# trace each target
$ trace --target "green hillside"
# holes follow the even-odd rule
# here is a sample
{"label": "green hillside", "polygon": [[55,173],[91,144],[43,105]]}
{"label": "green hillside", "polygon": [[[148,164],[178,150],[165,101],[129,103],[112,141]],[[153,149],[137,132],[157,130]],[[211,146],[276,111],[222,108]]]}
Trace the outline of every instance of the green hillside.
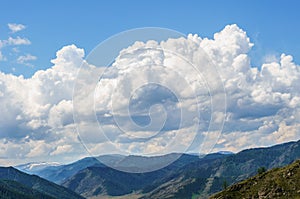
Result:
{"label": "green hillside", "polygon": [[285,167],[281,168],[276,168],[243,181],[239,183],[235,184],[231,186],[225,190],[211,197],[211,199],[238,199],[243,198],[247,199],[254,198],[262,198],[269,199],[273,198],[292,199],[296,199],[300,198],[300,160],[298,160],[293,163]]}
{"label": "green hillside", "polygon": [[0,180],[0,198],[3,199],[14,199],[18,198],[27,199],[37,199],[35,198],[44,199],[54,199],[54,197],[52,197],[44,193],[42,193],[36,190],[25,186],[15,181],[7,180]]}
{"label": "green hillside", "polygon": [[34,175],[30,175],[22,172],[12,167],[0,167],[0,194],[1,198],[12,198],[16,199],[31,198],[37,198],[41,199],[46,198],[69,199],[83,199],[83,197],[63,187]]}

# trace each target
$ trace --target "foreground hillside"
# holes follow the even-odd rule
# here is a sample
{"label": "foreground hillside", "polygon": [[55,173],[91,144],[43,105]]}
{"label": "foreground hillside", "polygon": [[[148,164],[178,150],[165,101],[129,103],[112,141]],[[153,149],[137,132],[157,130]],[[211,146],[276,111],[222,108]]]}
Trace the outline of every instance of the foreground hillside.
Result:
{"label": "foreground hillside", "polygon": [[0,198],[12,198],[16,199],[21,198],[37,198],[46,199],[50,198],[59,199],[82,199],[83,197],[63,187],[34,175],[30,175],[17,170],[11,167],[0,167]]}
{"label": "foreground hillside", "polygon": [[287,199],[294,198],[300,198],[300,160],[298,160],[293,163],[285,167],[281,168],[276,168],[241,182],[233,185],[221,192],[210,198],[212,199],[224,199],[255,198],[262,198],[266,199],[277,198]]}

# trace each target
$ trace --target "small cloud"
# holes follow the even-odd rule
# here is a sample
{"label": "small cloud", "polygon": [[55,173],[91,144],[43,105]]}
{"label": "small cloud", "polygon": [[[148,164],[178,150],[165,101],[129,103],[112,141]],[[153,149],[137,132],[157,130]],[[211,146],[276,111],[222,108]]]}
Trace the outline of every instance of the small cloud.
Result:
{"label": "small cloud", "polygon": [[[18,36],[14,38],[12,37],[7,38],[9,39],[4,40],[0,40],[0,61],[7,61],[6,57],[3,54],[1,50],[2,49],[11,46],[28,45],[32,44],[30,40],[26,38],[22,38]],[[21,56],[20,59],[21,62],[24,58],[32,60],[36,59],[36,56],[35,58],[31,56]],[[19,47],[14,47],[10,50],[14,53],[18,53],[20,52],[18,48]]]}
{"label": "small cloud", "polygon": [[24,64],[28,66],[33,66],[33,65],[27,62],[32,61],[33,61],[37,59],[37,57],[30,54],[26,54],[26,55],[19,56],[17,60],[17,63],[22,64]]}
{"label": "small cloud", "polygon": [[11,31],[13,33],[18,32],[26,28],[26,26],[22,24],[10,23],[9,22],[8,27]]}
{"label": "small cloud", "polygon": [[9,37],[7,41],[6,39],[6,43],[9,45],[29,45],[31,44],[30,40],[29,40],[26,38],[17,37],[15,38]]}

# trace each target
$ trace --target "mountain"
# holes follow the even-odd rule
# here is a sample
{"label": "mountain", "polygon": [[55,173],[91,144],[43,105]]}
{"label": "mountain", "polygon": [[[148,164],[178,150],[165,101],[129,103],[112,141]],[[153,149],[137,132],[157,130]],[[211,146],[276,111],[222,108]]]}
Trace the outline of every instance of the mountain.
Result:
{"label": "mountain", "polygon": [[[126,194],[135,193],[141,198],[149,199],[153,198],[207,198],[211,195],[222,190],[222,186],[225,181],[230,185],[255,175],[258,168],[263,167],[269,169],[284,166],[291,163],[295,160],[300,158],[300,141],[296,142],[291,142],[264,148],[257,148],[244,150],[236,154],[226,153],[214,153],[201,158],[191,155],[184,154],[177,160],[166,167],[156,171],[143,173],[129,173],[104,166],[95,165],[86,167],[64,181],[62,185],[86,197],[101,196],[121,196]],[[168,159],[173,155],[179,154],[167,154],[169,155],[154,158],[152,157],[128,156],[122,158],[115,162],[120,168],[131,167],[139,169],[140,166],[146,165],[152,161],[152,165],[160,160],[164,158]]]}
{"label": "mountain", "polygon": [[[263,167],[270,169],[287,165],[300,158],[300,141],[281,144],[270,147],[247,149],[235,154],[230,152],[222,151],[204,156],[185,154],[176,154],[176,153],[153,157],[135,156],[109,155],[100,156],[96,158],[88,157],[67,165],[51,166],[47,166],[39,170],[34,170],[35,174],[62,185],[67,188],[85,197],[104,196],[122,196],[126,194],[131,194],[130,197],[136,197],[148,199],[155,198],[208,198],[209,196],[222,190],[222,186],[224,182],[230,185],[253,176],[257,173],[258,168]],[[178,159],[162,169],[150,172],[142,172],[142,171],[160,166],[177,158]],[[125,171],[134,171],[135,173]],[[106,166],[106,164],[110,165],[111,167]]]}
{"label": "mountain", "polygon": [[[31,198],[29,197],[38,198],[47,198],[68,199],[82,199],[83,197],[71,191],[66,188],[53,183],[34,175],[30,175],[22,172],[12,167],[0,167],[0,177],[1,181],[0,185],[1,185],[0,193],[3,194],[3,198]],[[36,197],[40,195],[42,197]],[[24,197],[20,196],[24,195]]]}
{"label": "mountain", "polygon": [[[129,155],[131,156],[113,155],[103,155],[95,158],[93,157],[87,157],[70,164],[65,165],[53,166],[46,166],[40,169],[28,169],[30,164],[21,165],[14,167],[20,170],[30,174],[34,174],[53,182],[60,184],[64,182],[64,181],[78,172],[89,167],[95,166],[100,167],[108,167],[105,165],[109,165],[110,167],[117,168],[120,170],[129,170],[137,172],[145,170],[151,170],[151,168],[166,165],[182,155],[174,153],[161,156],[147,157]],[[180,161],[174,161],[177,163],[173,164],[179,166],[196,160],[200,158],[194,155],[186,155],[181,157]]]}
{"label": "mountain", "polygon": [[276,168],[243,181],[238,183],[231,186],[225,190],[211,197],[211,199],[228,199],[251,198],[267,198],[265,199],[278,198],[286,199],[293,198],[300,198],[300,160],[298,160],[293,163],[289,165],[282,168]]}
{"label": "mountain", "polygon": [[[130,173],[118,170],[108,167],[102,167],[92,166],[82,170],[64,182],[62,185],[80,194],[85,197],[100,196],[108,195],[111,196],[120,196],[134,192],[142,194],[149,192],[164,183],[171,181],[176,176],[178,172],[181,172],[181,168],[191,163],[201,160],[201,162],[209,162],[226,157],[226,155],[218,154],[214,154],[201,158],[200,157],[186,154],[182,154],[179,158],[171,164],[164,168],[155,171],[143,173]],[[146,162],[150,162],[150,160],[157,160],[165,157],[161,156],[157,159],[152,157],[147,157],[127,156],[128,160],[123,160],[121,164],[123,169],[125,162],[131,163],[126,166],[132,166],[136,167],[134,163],[142,160]],[[170,156],[176,156],[179,154],[168,154],[165,158],[170,158]]]}
{"label": "mountain", "polygon": [[[181,169],[173,179],[157,187],[145,195],[145,198],[192,198],[190,197],[199,198],[206,198],[211,195],[222,190],[222,186],[225,181],[228,185],[238,182],[247,178],[253,176],[257,173],[257,168],[264,167],[268,169],[287,165],[300,158],[300,141],[296,142],[291,142],[264,148],[247,149],[236,154],[229,155],[222,159],[216,159],[210,162],[202,162],[201,160],[189,164],[181,168]],[[178,187],[175,190],[174,187]]]}

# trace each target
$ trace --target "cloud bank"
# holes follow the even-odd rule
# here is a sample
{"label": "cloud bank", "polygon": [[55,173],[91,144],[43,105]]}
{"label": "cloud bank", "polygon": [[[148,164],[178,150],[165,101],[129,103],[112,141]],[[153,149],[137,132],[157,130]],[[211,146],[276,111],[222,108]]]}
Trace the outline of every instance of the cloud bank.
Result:
{"label": "cloud bank", "polygon": [[[86,145],[93,153],[123,150],[128,153],[154,153],[164,149],[172,141],[168,151],[184,149],[195,139],[193,151],[201,150],[197,147],[197,134],[206,135],[208,140],[216,135],[207,130],[211,117],[216,124],[223,114],[210,110],[210,94],[219,92],[217,87],[208,91],[204,80],[211,77],[202,72],[204,78],[188,68],[188,64],[169,53],[173,52],[198,65],[210,66],[199,59],[203,50],[216,67],[225,90],[226,98],[226,107],[225,124],[214,150],[229,150],[235,152],[245,148],[270,145],[300,139],[300,89],[300,75],[299,66],[294,63],[291,55],[282,54],[278,60],[264,64],[259,68],[251,66],[249,52],[253,45],[245,32],[236,25],[228,25],[211,39],[190,34],[186,38],[170,39],[159,43],[154,41],[138,42],[120,52],[114,63],[105,72],[94,93],[94,103],[82,102],[77,113],[89,118],[92,114],[85,111],[92,106],[95,107],[97,118],[106,136],[97,134],[98,128],[97,124],[81,123],[80,130]],[[84,60],[84,50],[72,45],[64,47],[57,52],[51,69],[37,71],[30,79],[0,72],[0,144],[0,163],[9,164],[28,159],[40,159],[46,156],[53,159],[58,158],[66,161],[79,158],[79,156],[86,154],[79,142],[73,118],[72,93],[78,70],[82,63],[95,72],[93,76],[86,76],[86,81],[100,76],[104,69],[88,65]],[[162,83],[142,86],[150,81]],[[195,125],[199,125],[200,132],[195,131]],[[157,126],[161,127],[161,133],[157,134]],[[131,118],[126,117],[129,109]],[[146,50],[153,47],[157,50]],[[196,114],[199,109],[200,115]],[[128,133],[123,133],[120,129]]]}

